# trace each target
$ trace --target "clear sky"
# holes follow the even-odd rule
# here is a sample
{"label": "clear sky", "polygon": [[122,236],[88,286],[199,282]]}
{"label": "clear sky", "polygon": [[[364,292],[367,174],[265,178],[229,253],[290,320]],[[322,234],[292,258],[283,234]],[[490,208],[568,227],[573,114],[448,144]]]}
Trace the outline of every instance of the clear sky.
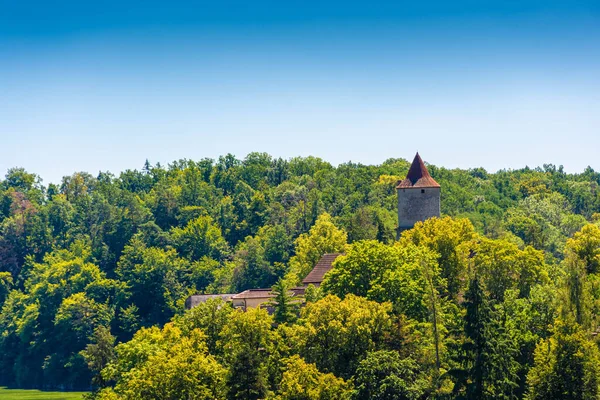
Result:
{"label": "clear sky", "polygon": [[412,158],[417,149],[430,164],[465,168],[482,166],[491,171],[552,163],[578,173],[588,165],[600,171],[600,1],[554,0],[464,1],[281,1],[72,1],[0,0],[0,174],[17,165],[42,176],[45,183],[59,182],[62,176],[78,171],[117,173],[128,168],[141,168],[146,159],[164,164],[180,158],[214,158],[230,152],[241,158],[251,151],[265,151],[275,156],[316,155],[336,164],[347,161],[379,163],[390,157]]}

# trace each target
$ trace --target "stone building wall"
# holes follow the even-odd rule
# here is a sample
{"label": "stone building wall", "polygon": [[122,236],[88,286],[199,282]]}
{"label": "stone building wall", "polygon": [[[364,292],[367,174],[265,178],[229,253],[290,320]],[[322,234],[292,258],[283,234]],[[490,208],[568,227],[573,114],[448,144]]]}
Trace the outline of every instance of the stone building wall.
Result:
{"label": "stone building wall", "polygon": [[399,233],[404,230],[412,228],[417,221],[423,221],[429,218],[440,216],[440,188],[402,188],[398,189],[398,209]]}

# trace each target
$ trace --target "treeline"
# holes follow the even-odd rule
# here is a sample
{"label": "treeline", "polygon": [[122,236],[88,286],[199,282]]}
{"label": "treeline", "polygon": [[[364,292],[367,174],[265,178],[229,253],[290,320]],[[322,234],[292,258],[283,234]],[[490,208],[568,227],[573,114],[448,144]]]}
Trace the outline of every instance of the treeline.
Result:
{"label": "treeline", "polygon": [[[395,183],[408,172],[409,162],[394,158],[374,167],[350,163],[335,167],[317,158],[275,159],[264,153],[253,153],[240,161],[230,154],[217,160],[179,161],[165,167],[146,163],[141,171],[125,171],[117,177],[103,172],[96,177],[80,172],[64,178],[61,184],[44,186],[38,176],[17,168],[9,170],[0,186],[0,378],[5,385],[74,388],[96,387],[100,398],[151,399],[197,398],[277,399],[530,398],[598,398],[598,349],[596,343],[600,262],[600,174],[589,168],[581,174],[567,174],[556,166],[489,173],[482,169],[450,170],[429,165],[430,174],[442,185],[442,213],[454,218],[434,219],[405,233],[399,242],[394,242],[397,220]],[[190,293],[235,293],[248,288],[273,287],[278,294],[274,317],[258,309],[245,314],[213,301],[184,314],[183,302]],[[346,256],[340,258],[321,289],[307,291],[308,305],[300,311],[286,291],[309,271],[323,253],[344,251]]]}

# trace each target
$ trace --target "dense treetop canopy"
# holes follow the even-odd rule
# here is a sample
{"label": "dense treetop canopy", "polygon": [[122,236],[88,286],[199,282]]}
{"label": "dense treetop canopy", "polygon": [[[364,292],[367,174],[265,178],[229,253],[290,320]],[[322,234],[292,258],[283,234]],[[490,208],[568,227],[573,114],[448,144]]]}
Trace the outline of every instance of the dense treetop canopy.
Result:
{"label": "dense treetop canopy", "polygon": [[[492,173],[482,169],[454,170],[428,165],[432,178],[441,185],[442,217],[418,223],[395,242],[397,219],[396,184],[407,175],[409,161],[391,158],[380,165],[342,164],[336,167],[316,157],[277,159],[263,153],[253,153],[241,160],[229,154],[216,160],[179,160],[165,167],[146,163],[141,170],[93,175],[80,171],[46,187],[38,176],[20,168],[11,168],[0,182],[0,385],[95,389],[93,397],[104,399],[298,399],[551,398],[561,391],[573,398],[598,398],[598,333],[600,306],[600,174],[589,168],[579,174],[568,174],[553,165]],[[273,287],[275,314],[259,309],[242,312],[217,299],[184,312],[184,301],[190,294],[235,293],[249,288]],[[301,281],[324,253],[342,253],[320,288],[308,287],[303,308],[286,291]]]}

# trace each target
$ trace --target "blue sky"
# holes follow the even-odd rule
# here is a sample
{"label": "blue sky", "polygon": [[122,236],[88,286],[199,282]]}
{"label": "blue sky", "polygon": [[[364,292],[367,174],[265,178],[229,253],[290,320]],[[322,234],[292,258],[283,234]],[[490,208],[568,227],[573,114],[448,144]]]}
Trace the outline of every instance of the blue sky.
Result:
{"label": "blue sky", "polygon": [[230,152],[242,158],[250,151],[265,151],[277,156],[316,155],[336,164],[347,161],[379,163],[390,157],[411,158],[417,150],[431,163],[448,167],[518,168],[546,163],[562,164],[570,172],[580,172],[588,165],[600,169],[600,1],[402,1],[388,2],[318,1],[121,2],[29,1],[0,0],[0,174],[17,165],[42,176],[45,182],[59,182],[62,176],[78,171],[118,171],[141,167],[146,159],[163,164],[181,158],[215,157]]}

